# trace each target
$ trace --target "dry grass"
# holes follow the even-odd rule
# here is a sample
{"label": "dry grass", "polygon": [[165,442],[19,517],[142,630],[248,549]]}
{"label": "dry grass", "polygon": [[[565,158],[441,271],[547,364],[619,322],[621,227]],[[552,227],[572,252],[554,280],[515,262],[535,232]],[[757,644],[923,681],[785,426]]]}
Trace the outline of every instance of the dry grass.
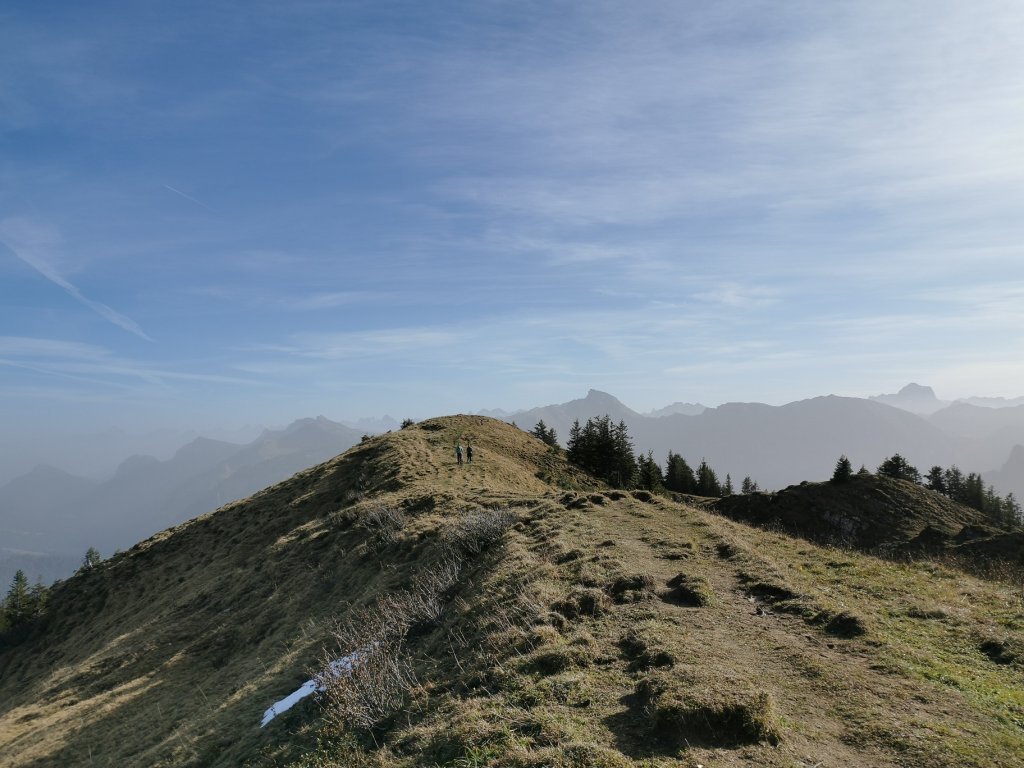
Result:
{"label": "dry grass", "polygon": [[[53,619],[28,644],[0,656],[0,764],[17,768],[60,766],[293,766],[297,768],[410,768],[422,766],[786,766],[1024,766],[1024,673],[1019,662],[1024,620],[1019,583],[983,580],[931,561],[895,563],[755,529],[677,502],[600,490],[527,434],[480,416],[426,421],[369,441],[272,489],[159,536],[55,591]],[[365,663],[368,679],[345,691],[330,718],[310,699],[259,730],[262,710],[303,683],[327,642],[333,659],[345,649],[379,648],[381,662]],[[459,439],[473,440],[474,464],[456,467],[450,448]]]}

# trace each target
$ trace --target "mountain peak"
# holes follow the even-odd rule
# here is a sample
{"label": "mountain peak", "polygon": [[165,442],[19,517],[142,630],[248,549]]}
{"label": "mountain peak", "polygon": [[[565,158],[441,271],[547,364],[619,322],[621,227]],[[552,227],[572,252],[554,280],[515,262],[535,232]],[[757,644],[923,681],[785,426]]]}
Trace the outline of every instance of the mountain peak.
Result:
{"label": "mountain peak", "polygon": [[870,397],[869,399],[897,408],[919,414],[931,414],[949,405],[948,401],[939,400],[931,387],[912,383],[903,386],[896,394],[882,394]]}
{"label": "mountain peak", "polygon": [[901,396],[911,397],[934,400],[938,399],[935,394],[933,389],[929,386],[920,385],[915,383],[909,383],[899,390],[898,395]]}

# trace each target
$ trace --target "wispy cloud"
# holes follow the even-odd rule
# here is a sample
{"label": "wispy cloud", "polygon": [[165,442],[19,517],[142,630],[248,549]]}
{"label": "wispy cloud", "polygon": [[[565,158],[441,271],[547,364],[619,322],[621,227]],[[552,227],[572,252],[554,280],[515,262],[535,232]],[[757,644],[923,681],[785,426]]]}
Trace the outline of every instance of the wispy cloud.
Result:
{"label": "wispy cloud", "polygon": [[102,303],[86,297],[77,287],[60,275],[41,252],[40,245],[52,243],[57,239],[55,234],[30,222],[17,219],[5,219],[0,222],[0,243],[12,254],[69,295],[109,322],[147,341],[153,341],[134,320]]}
{"label": "wispy cloud", "polygon": [[386,301],[396,295],[382,292],[358,291],[334,291],[332,292],[317,292],[306,295],[288,296],[280,298],[280,303],[284,308],[299,311],[310,311],[330,309],[374,301]]}
{"label": "wispy cloud", "polygon": [[212,372],[205,367],[201,370],[189,370],[184,364],[172,365],[156,365],[119,356],[107,349],[94,345],[56,339],[28,337],[0,336],[0,365],[36,374],[75,381],[100,390],[106,389],[139,391],[139,386],[156,388],[165,392],[171,391],[176,384],[200,384],[261,386],[258,378]]}
{"label": "wispy cloud", "polygon": [[203,208],[212,213],[216,213],[213,209],[204,203],[193,197],[167,184],[163,184],[164,188]]}
{"label": "wispy cloud", "polygon": [[83,359],[98,359],[109,357],[108,351],[95,345],[77,342],[43,338],[6,336],[0,336],[0,355],[24,358],[60,358]]}

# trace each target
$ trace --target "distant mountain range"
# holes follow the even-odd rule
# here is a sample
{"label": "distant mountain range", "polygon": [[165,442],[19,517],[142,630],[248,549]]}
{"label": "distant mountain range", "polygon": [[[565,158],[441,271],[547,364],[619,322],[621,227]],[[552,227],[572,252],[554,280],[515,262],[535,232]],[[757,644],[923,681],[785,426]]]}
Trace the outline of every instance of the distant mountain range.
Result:
{"label": "distant mountain range", "polygon": [[111,479],[99,482],[77,477],[55,467],[42,466],[0,487],[0,584],[9,583],[16,569],[22,568],[32,581],[39,576],[45,582],[68,575],[79,565],[88,546],[96,547],[105,555],[130,546],[156,532],[243,497],[347,450],[360,441],[362,432],[321,417],[298,420],[282,430],[266,430],[249,444],[237,444],[197,437],[164,462],[151,456],[132,456],[124,461]]}
{"label": "distant mountain range", "polygon": [[940,400],[935,394],[931,387],[910,383],[894,394],[883,394],[869,397],[868,399],[915,413],[927,415],[935,413],[952,405],[961,404],[975,406],[990,409],[1000,409],[1018,406],[1024,406],[1024,396],[1010,399],[999,397],[970,397],[954,401]]}
{"label": "distant mountain range", "polygon": [[911,384],[898,395],[867,399],[827,396],[776,406],[754,403],[730,403],[692,413],[675,413],[664,416],[643,415],[632,410],[608,393],[591,390],[585,398],[510,414],[506,419],[529,431],[540,419],[556,431],[563,446],[573,421],[607,414],[615,421],[625,421],[638,453],[652,452],[662,465],[669,450],[682,454],[694,466],[704,457],[723,478],[728,472],[736,485],[747,475],[764,488],[779,488],[805,480],[828,479],[840,454],[846,454],[856,467],[862,464],[873,470],[886,458],[898,452],[925,472],[930,466],[955,464],[965,471],[987,472],[986,478],[1002,494],[1012,492],[1024,499],[1024,452],[1010,454],[1024,444],[1024,407],[1004,399],[1002,408],[984,407],[960,401],[946,405],[926,415],[890,404],[895,402],[922,407],[932,389]]}
{"label": "distant mountain range", "polygon": [[[887,457],[899,452],[924,473],[934,464],[978,472],[1002,494],[1011,492],[1024,500],[1024,399],[975,398],[953,402],[940,401],[929,387],[911,384],[894,394],[863,398],[827,396],[776,406],[754,403],[729,403],[713,408],[682,401],[641,415],[610,394],[591,389],[585,398],[511,413],[497,408],[486,413],[529,430],[540,420],[555,429],[563,446],[573,421],[603,415],[626,422],[638,453],[650,452],[661,465],[671,449],[695,466],[704,457],[723,479],[728,472],[736,488],[747,475],[765,489],[777,489],[806,480],[828,479],[840,454],[873,470]],[[125,460],[110,479],[96,482],[44,464],[0,487],[0,584],[8,583],[16,567],[47,581],[68,575],[78,566],[87,547],[96,546],[104,555],[131,545],[153,533],[243,497],[346,450],[367,433],[387,431],[398,426],[391,417],[339,424],[322,417],[300,420],[283,429],[265,431],[246,445],[198,437],[165,460],[139,454]]]}

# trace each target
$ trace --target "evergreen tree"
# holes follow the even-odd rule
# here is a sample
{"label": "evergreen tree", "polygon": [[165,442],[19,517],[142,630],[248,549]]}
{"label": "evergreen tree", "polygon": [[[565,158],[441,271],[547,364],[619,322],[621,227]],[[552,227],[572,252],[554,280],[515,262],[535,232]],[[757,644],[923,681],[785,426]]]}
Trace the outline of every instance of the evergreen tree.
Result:
{"label": "evergreen tree", "polygon": [[43,615],[47,607],[49,595],[49,590],[38,577],[36,582],[30,589],[29,596],[31,615],[33,619],[37,618]]}
{"label": "evergreen tree", "polygon": [[918,470],[910,464],[907,460],[897,453],[883,461],[876,471],[880,475],[910,481],[916,483],[920,483],[920,474]]}
{"label": "evergreen tree", "polygon": [[856,474],[859,476],[868,476],[872,474],[866,467],[863,463]]}
{"label": "evergreen tree", "polygon": [[853,475],[852,464],[848,458],[844,453],[837,461],[831,481],[833,483],[840,484],[845,483],[850,481]]}
{"label": "evergreen tree", "polygon": [[981,478],[980,474],[971,472],[964,480],[960,499],[956,499],[964,504],[980,511],[984,510],[985,495],[983,482]]}
{"label": "evergreen tree", "polygon": [[683,457],[670,451],[667,459],[664,484],[668,490],[680,493],[695,493],[697,484],[694,473]]}
{"label": "evergreen tree", "polygon": [[963,503],[965,496],[964,478],[962,472],[957,466],[953,465],[949,469],[945,470],[943,480],[946,495],[956,501]]}
{"label": "evergreen tree", "polygon": [[632,444],[625,423],[613,424],[609,416],[588,419],[583,427],[579,426],[578,419],[572,426],[567,447],[567,459],[614,487],[629,488],[636,480],[637,464],[632,449]]}
{"label": "evergreen tree", "polygon": [[97,549],[93,547],[89,547],[83,559],[79,572],[91,570],[98,566],[102,561],[102,557]]}
{"label": "evergreen tree", "polygon": [[703,458],[696,472],[696,494],[709,497],[720,497],[722,494],[722,488],[713,469],[708,464]]}
{"label": "evergreen tree", "polygon": [[941,466],[935,465],[929,471],[926,476],[926,486],[931,490],[943,494],[947,494],[944,469]]}
{"label": "evergreen tree", "polygon": [[758,484],[752,480],[750,476],[745,476],[741,485],[741,492],[744,494],[748,494],[756,492],[760,490]]}
{"label": "evergreen tree", "polygon": [[653,459],[653,453],[649,452],[646,456],[642,455],[637,458],[637,478],[636,483],[637,487],[651,491],[659,491],[664,490],[664,478],[660,467],[657,462]]}
{"label": "evergreen tree", "polygon": [[734,491],[731,479],[731,475],[727,473],[725,482],[722,491],[722,496],[729,496],[733,495]]}
{"label": "evergreen tree", "polygon": [[4,602],[4,612],[7,625],[12,628],[28,622],[33,616],[32,603],[28,580],[23,571],[19,569],[16,572]]}
{"label": "evergreen tree", "polygon": [[632,441],[628,434],[628,430],[624,420],[620,420],[619,424],[612,428],[614,467],[610,484],[625,488],[631,487],[635,480],[637,466],[633,451]]}
{"label": "evergreen tree", "polygon": [[574,463],[578,463],[578,459],[573,456],[577,456],[580,449],[580,444],[582,437],[582,430],[578,419],[575,419],[573,423],[570,427],[569,438],[567,444],[567,458]]}
{"label": "evergreen tree", "polygon": [[1015,496],[1012,492],[1007,494],[1004,501],[1011,523],[1014,527],[1018,527],[1023,523],[1021,506],[1017,501]]}
{"label": "evergreen tree", "polygon": [[557,447],[557,436],[554,428],[548,428],[541,418],[535,426],[531,433],[536,437],[551,447]]}

